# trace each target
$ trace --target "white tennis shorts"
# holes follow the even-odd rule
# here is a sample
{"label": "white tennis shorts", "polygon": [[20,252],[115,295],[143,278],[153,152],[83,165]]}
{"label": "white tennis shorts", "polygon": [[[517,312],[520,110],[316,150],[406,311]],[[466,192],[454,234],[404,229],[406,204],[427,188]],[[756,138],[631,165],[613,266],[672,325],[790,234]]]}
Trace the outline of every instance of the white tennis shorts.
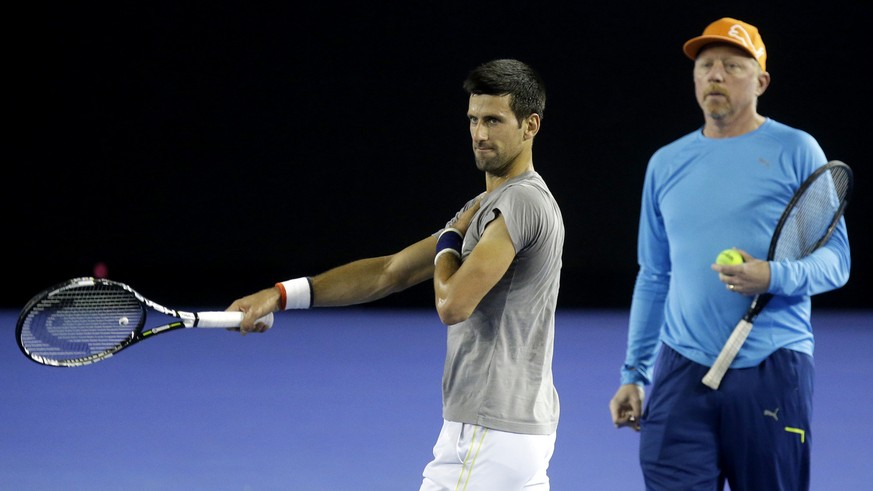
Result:
{"label": "white tennis shorts", "polygon": [[550,487],[547,471],[554,450],[556,435],[532,435],[503,432],[475,425],[444,421],[440,434],[433,450],[434,458],[424,469],[420,491],[548,491]]}

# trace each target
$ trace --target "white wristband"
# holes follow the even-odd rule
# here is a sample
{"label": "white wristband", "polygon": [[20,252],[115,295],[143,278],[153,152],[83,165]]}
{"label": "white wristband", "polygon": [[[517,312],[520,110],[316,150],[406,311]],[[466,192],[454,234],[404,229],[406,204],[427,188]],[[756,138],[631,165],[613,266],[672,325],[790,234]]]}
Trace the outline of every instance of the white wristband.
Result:
{"label": "white wristband", "polygon": [[281,291],[281,299],[280,308],[283,310],[298,309],[307,309],[311,307],[312,303],[312,291],[310,279],[307,277],[303,277],[281,282],[275,285]]}

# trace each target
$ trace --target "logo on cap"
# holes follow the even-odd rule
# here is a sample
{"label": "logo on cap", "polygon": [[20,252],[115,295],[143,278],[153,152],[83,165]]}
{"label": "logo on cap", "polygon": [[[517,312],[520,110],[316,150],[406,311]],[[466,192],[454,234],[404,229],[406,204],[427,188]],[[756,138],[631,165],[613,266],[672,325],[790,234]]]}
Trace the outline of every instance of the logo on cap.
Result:
{"label": "logo on cap", "polygon": [[736,39],[740,42],[749,50],[754,54],[756,58],[760,58],[765,52],[764,48],[762,47],[756,49],[751,37],[744,27],[738,24],[733,24],[728,31],[728,35]]}

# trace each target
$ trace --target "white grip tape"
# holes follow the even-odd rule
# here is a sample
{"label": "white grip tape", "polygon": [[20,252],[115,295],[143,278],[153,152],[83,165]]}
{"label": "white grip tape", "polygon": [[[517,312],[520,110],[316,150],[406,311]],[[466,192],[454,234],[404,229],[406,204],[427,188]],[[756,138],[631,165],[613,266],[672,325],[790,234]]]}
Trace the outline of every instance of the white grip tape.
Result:
{"label": "white grip tape", "polygon": [[724,376],[750,333],[753,324],[745,320],[741,320],[734,329],[713,365],[705,375],[701,381],[713,390],[717,390]]}
{"label": "white grip tape", "polygon": [[[198,322],[196,327],[201,328],[232,328],[239,327],[244,316],[244,312],[236,312],[217,311],[213,312],[197,312]],[[273,322],[273,314],[270,313],[257,320],[256,323],[262,323],[266,324],[268,328],[272,326]]]}

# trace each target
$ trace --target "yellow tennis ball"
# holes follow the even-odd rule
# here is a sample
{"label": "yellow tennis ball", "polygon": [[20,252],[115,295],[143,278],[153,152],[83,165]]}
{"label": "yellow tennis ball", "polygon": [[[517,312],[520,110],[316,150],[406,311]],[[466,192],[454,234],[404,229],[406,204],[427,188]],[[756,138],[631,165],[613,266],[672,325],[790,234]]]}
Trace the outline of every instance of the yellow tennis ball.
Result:
{"label": "yellow tennis ball", "polygon": [[733,249],[726,249],[719,253],[716,259],[716,264],[723,265],[735,265],[742,264],[744,261],[742,255],[737,251]]}

